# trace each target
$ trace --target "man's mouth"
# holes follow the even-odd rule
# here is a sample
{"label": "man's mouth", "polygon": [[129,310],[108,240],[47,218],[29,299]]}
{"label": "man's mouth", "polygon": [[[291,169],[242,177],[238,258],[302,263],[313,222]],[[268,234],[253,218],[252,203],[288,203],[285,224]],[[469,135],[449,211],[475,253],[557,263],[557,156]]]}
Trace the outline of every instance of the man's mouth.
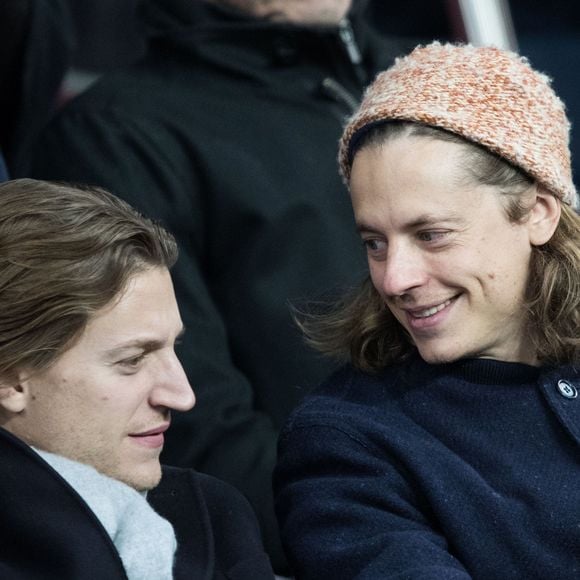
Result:
{"label": "man's mouth", "polygon": [[134,433],[128,435],[137,443],[146,447],[155,448],[164,446],[164,434],[169,427],[169,422],[159,426],[142,432]]}
{"label": "man's mouth", "polygon": [[407,308],[403,309],[406,320],[406,324],[411,332],[416,333],[422,333],[426,332],[430,334],[436,331],[447,320],[454,305],[459,297],[459,294],[441,302],[428,306],[421,306],[413,308]]}
{"label": "man's mouth", "polygon": [[421,310],[417,310],[409,311],[409,314],[414,318],[427,318],[432,316],[438,313],[451,304],[452,300],[450,298],[444,302],[434,306]]}

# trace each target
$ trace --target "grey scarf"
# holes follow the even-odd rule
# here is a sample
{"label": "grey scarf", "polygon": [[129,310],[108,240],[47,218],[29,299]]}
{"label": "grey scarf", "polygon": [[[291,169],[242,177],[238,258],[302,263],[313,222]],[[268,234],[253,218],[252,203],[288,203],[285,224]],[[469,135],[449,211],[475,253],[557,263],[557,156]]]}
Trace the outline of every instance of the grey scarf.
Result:
{"label": "grey scarf", "polygon": [[143,495],[122,482],[103,475],[92,467],[51,453],[35,449],[38,454],[69,483],[88,505],[103,525],[118,550],[129,580],[172,580],[173,560],[177,544],[173,528],[170,523],[155,512]]}

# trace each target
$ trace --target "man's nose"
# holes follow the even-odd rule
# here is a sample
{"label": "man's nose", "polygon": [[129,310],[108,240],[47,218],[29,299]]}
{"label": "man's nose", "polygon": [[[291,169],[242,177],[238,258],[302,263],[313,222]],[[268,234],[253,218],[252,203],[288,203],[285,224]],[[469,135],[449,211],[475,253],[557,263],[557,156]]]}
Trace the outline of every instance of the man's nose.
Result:
{"label": "man's nose", "polygon": [[194,406],[196,401],[194,392],[188,380],[184,370],[176,355],[172,354],[169,358],[163,365],[158,382],[151,394],[151,402],[152,406],[161,406],[172,410],[181,411],[186,411],[190,409]]}
{"label": "man's nose", "polygon": [[389,247],[383,270],[381,284],[381,289],[385,296],[390,297],[402,296],[414,288],[422,285],[426,282],[427,276],[423,257],[420,251],[409,244],[391,244]]}

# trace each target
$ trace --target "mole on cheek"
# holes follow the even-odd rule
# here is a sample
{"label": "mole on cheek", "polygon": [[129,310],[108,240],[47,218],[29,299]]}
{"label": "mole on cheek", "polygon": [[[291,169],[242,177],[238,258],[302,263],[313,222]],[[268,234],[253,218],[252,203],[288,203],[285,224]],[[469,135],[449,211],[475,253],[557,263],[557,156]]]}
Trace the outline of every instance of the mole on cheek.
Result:
{"label": "mole on cheek", "polygon": [[496,276],[495,273],[488,273],[488,278],[492,280],[494,280]]}

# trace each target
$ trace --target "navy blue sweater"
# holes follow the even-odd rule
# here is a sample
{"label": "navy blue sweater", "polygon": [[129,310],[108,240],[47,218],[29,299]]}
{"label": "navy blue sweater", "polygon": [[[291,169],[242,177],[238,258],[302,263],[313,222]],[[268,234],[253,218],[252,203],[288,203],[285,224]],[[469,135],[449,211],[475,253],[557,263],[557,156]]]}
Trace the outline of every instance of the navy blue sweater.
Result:
{"label": "navy blue sweater", "polygon": [[541,369],[521,364],[472,359],[444,365],[428,365],[416,356],[405,364],[390,368],[375,378],[345,367],[305,401],[289,419],[280,439],[279,460],[274,479],[277,511],[285,547],[298,579],[397,579],[567,579],[580,576],[580,395],[580,368]]}

